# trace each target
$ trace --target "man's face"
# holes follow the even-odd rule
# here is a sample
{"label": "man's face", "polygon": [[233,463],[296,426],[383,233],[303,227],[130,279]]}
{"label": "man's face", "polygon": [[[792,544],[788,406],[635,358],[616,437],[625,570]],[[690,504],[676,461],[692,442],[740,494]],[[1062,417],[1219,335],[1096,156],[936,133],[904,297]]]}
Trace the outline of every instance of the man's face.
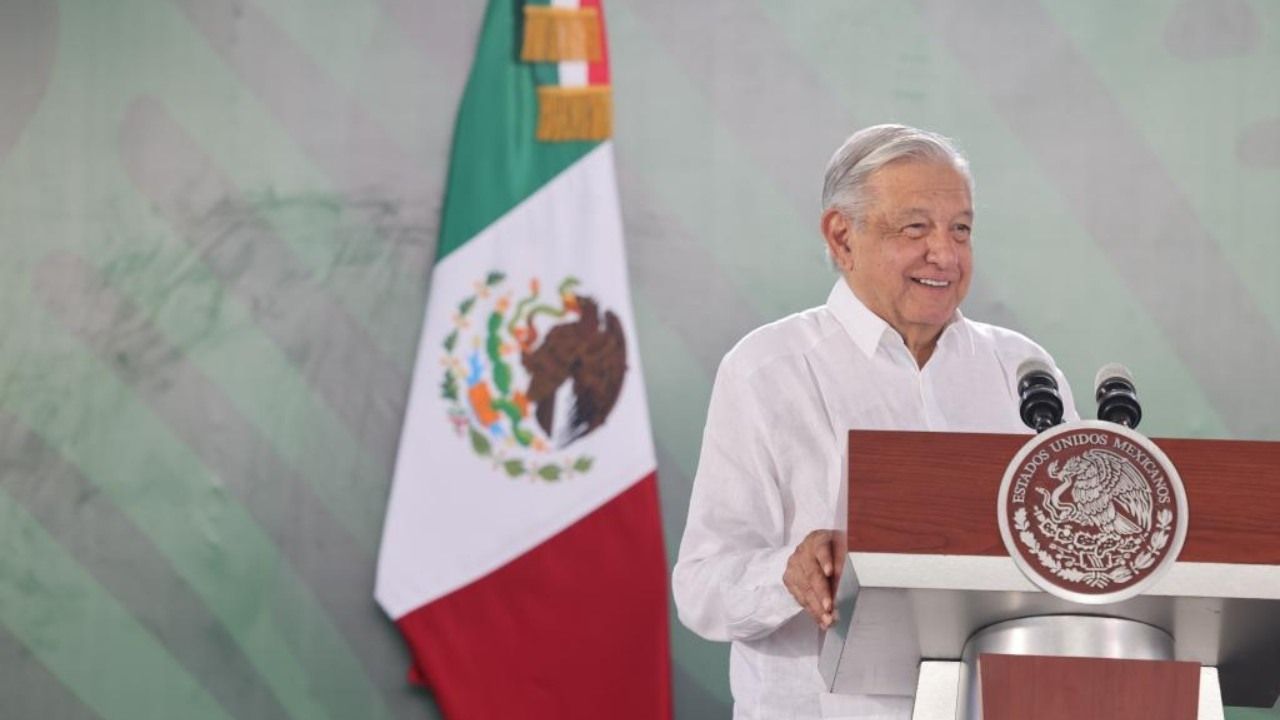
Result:
{"label": "man's face", "polygon": [[964,176],[950,164],[904,160],[886,165],[872,175],[868,184],[870,202],[861,222],[853,223],[831,210],[824,216],[823,227],[832,254],[856,295],[867,307],[897,330],[913,349],[920,343],[931,343],[947,323],[968,291],[972,273],[970,234],[973,216],[970,192]]}

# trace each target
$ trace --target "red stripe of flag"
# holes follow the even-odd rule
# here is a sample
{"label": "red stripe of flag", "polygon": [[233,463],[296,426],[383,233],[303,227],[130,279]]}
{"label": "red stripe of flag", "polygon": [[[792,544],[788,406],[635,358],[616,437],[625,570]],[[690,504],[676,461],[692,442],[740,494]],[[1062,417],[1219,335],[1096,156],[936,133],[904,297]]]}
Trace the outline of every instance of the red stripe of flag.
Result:
{"label": "red stripe of flag", "polygon": [[584,518],[484,578],[402,616],[397,622],[415,657],[411,678],[432,688],[446,718],[523,718],[657,720],[671,717],[667,607],[666,564],[662,535],[653,528],[659,513],[656,473],[652,473]]}
{"label": "red stripe of flag", "polygon": [[582,8],[592,7],[597,9],[597,13],[601,43],[601,61],[588,63],[588,85],[606,85],[610,83],[609,59],[607,36],[605,29],[604,12],[601,6],[601,0],[581,0],[580,4]]}

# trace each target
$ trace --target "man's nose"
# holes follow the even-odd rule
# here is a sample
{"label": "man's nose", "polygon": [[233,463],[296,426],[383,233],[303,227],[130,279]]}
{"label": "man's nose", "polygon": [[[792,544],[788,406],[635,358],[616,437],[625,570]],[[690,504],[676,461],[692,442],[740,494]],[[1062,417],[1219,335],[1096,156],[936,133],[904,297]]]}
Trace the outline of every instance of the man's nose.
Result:
{"label": "man's nose", "polygon": [[926,250],[926,261],[948,270],[956,264],[958,255],[955,241],[946,228],[938,228],[926,238],[927,245]]}

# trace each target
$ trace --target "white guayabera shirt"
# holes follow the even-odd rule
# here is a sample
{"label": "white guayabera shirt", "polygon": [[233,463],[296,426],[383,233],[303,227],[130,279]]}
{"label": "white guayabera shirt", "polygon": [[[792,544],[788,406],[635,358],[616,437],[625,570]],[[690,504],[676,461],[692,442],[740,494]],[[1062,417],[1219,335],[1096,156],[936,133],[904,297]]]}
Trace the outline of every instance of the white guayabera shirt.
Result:
{"label": "white guayabera shirt", "polygon": [[730,677],[737,719],[815,718],[825,716],[864,718],[909,718],[911,698],[825,695],[817,664],[820,630],[781,583],[786,563],[795,546],[811,531],[833,526],[848,429],[866,429],[1030,433],[1019,418],[1015,371],[1024,360],[1035,356],[1055,368],[1069,420],[1078,419],[1066,380],[1043,349],[1019,333],[956,316],[941,334],[935,352],[921,371],[900,336],[884,321],[869,311],[840,279],[823,305],[754,330],[724,357],[715,380],[685,532],[673,576],[673,590],[680,620],[703,638],[731,642]]}

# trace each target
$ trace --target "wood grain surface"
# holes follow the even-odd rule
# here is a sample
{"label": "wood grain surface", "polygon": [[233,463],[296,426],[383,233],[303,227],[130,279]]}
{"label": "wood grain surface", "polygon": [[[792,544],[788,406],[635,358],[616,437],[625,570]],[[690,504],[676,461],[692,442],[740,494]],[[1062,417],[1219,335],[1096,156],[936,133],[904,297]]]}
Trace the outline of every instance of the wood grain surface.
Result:
{"label": "wood grain surface", "polygon": [[1192,662],[982,654],[979,660],[979,680],[984,720],[1148,720],[1196,720],[1201,666]]}
{"label": "wood grain surface", "polygon": [[[1007,464],[1030,435],[872,431],[849,432],[849,547],[850,551],[982,555],[1006,555],[997,524],[997,494]],[[1176,466],[1186,488],[1190,521],[1180,561],[1261,564],[1280,564],[1280,443],[1218,440],[1153,439]]]}

